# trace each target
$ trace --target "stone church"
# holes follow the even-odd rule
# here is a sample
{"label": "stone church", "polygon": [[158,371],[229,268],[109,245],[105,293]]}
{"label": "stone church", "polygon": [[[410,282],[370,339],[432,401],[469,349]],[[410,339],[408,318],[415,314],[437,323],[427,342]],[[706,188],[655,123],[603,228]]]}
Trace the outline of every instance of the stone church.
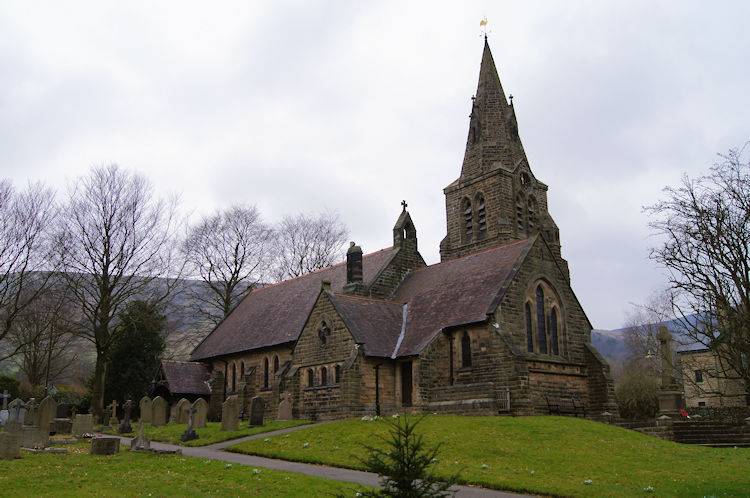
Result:
{"label": "stone church", "polygon": [[194,350],[190,360],[208,365],[211,409],[216,414],[226,396],[237,395],[245,407],[253,396],[262,396],[272,417],[283,398],[296,419],[325,419],[392,413],[514,414],[519,415],[548,413],[546,397],[573,398],[586,407],[586,414],[617,413],[609,367],[590,341],[591,325],[572,289],[566,260],[562,258],[559,231],[547,208],[547,186],[533,175],[520,139],[513,104],[506,99],[486,39],[477,88],[472,105],[466,149],[459,178],[445,188],[447,233],[440,245],[441,262],[427,267],[418,250],[417,230],[404,204],[393,229],[393,246],[364,255],[361,248],[351,243],[346,262],[252,291]]}

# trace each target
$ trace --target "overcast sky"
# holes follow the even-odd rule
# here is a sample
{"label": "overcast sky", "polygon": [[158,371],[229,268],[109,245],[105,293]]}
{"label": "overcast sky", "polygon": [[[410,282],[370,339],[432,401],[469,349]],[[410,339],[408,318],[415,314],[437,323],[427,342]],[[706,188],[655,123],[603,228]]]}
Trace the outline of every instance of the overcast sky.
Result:
{"label": "overcast sky", "polygon": [[683,171],[695,176],[707,170],[719,153],[750,141],[750,36],[747,29],[750,3],[681,1],[565,2],[373,2],[343,1],[333,2],[22,2],[0,1],[0,175],[23,187],[27,180],[43,180],[63,193],[67,182],[87,172],[91,166],[114,162],[148,176],[159,193],[181,192],[183,208],[196,216],[235,203],[256,204],[270,223],[299,212],[337,211],[366,253],[392,245],[392,228],[405,198],[418,231],[419,249],[429,264],[439,262],[438,244],[446,232],[443,188],[459,176],[483,45],[479,21],[487,16],[490,44],[505,92],[513,95],[521,137],[534,175],[549,186],[549,209],[560,229],[563,256],[569,261],[573,286],[595,328],[620,328],[631,302],[643,303],[651,292],[665,285],[664,277],[647,256],[653,243],[642,207],[659,200],[663,186],[677,184]]}

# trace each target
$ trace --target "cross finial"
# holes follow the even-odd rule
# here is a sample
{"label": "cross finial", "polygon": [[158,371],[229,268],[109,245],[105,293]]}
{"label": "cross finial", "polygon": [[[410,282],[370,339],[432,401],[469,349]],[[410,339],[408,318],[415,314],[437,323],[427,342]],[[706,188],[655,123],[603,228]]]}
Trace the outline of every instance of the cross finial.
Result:
{"label": "cross finial", "polygon": [[403,209],[402,210],[402,211],[406,211],[406,208],[408,205],[405,200],[402,200],[401,204]]}
{"label": "cross finial", "polygon": [[512,94],[509,95],[510,105],[514,104],[513,103],[513,98],[514,98]]}

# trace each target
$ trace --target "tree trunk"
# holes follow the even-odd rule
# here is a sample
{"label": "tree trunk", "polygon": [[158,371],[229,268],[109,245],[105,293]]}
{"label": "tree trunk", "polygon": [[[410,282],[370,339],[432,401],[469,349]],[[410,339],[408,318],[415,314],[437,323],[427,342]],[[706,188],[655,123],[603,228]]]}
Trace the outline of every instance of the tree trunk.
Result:
{"label": "tree trunk", "polygon": [[95,365],[93,389],[91,403],[91,413],[98,419],[100,423],[103,422],[104,403],[104,389],[107,363],[105,355],[98,351]]}

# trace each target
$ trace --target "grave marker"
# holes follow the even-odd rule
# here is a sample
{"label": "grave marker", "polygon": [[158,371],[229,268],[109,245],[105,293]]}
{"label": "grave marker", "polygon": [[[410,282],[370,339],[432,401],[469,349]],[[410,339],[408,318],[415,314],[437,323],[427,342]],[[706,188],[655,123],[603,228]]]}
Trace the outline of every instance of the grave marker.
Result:
{"label": "grave marker", "polygon": [[47,396],[40,402],[36,416],[37,422],[37,426],[49,433],[51,429],[51,424],[55,417],[57,412],[57,402],[49,396]]}
{"label": "grave marker", "polygon": [[147,423],[151,423],[152,411],[152,400],[147,396],[143,396],[139,402],[140,416],[140,421]]}
{"label": "grave marker", "polygon": [[143,433],[143,428],[144,422],[140,420],[138,428],[138,434],[131,442],[130,451],[143,452],[150,452],[150,441]]}
{"label": "grave marker", "polygon": [[237,397],[233,395],[227,398],[222,405],[222,424],[221,431],[238,430],[239,417],[238,402]]}
{"label": "grave marker", "polygon": [[152,410],[151,423],[152,427],[157,427],[166,425],[167,421],[167,412],[168,406],[166,400],[160,396],[157,396],[152,402]]}
{"label": "grave marker", "polygon": [[251,399],[250,417],[250,421],[249,426],[251,427],[262,426],[264,417],[264,407],[265,409],[264,401],[261,397],[257,396]]}
{"label": "grave marker", "polygon": [[130,422],[130,416],[133,405],[132,400],[128,399],[123,406],[124,412],[124,420],[118,428],[117,432],[121,434],[125,433],[129,433],[133,431]]}
{"label": "grave marker", "polygon": [[198,411],[194,406],[190,406],[185,409],[187,416],[188,420],[187,422],[188,426],[185,432],[181,436],[181,441],[188,441],[200,438],[199,437],[193,428],[193,415]]}
{"label": "grave marker", "polygon": [[193,426],[196,428],[205,428],[207,420],[209,406],[205,399],[199,398],[191,405],[196,409],[196,413],[193,416]]}
{"label": "grave marker", "polygon": [[21,458],[21,454],[20,450],[21,446],[21,438],[19,434],[17,434],[6,432],[2,432],[0,435],[0,459],[8,459]]}
{"label": "grave marker", "polygon": [[93,418],[91,414],[77,414],[73,423],[72,434],[76,437],[80,437],[84,434],[93,432]]}
{"label": "grave marker", "polygon": [[91,444],[90,454],[103,455],[113,455],[119,453],[120,439],[116,437],[98,437],[92,439]]}
{"label": "grave marker", "polygon": [[279,404],[277,420],[293,420],[292,411],[291,398],[291,394],[287,393],[283,393],[280,398],[282,398]]}
{"label": "grave marker", "polygon": [[191,407],[191,403],[185,398],[181,398],[178,402],[175,409],[175,422],[179,424],[184,424],[188,423],[188,413],[189,412],[185,411]]}

